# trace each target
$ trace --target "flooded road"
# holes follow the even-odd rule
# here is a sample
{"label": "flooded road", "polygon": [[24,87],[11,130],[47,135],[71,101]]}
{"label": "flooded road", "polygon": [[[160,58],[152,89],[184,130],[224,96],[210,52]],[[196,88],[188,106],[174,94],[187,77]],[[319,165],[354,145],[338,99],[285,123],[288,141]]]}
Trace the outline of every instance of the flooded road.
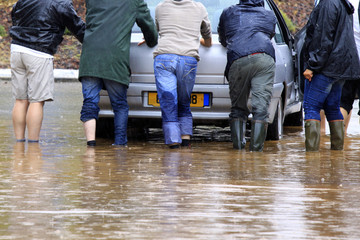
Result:
{"label": "flooded road", "polygon": [[[320,153],[305,153],[304,148],[304,133],[302,128],[296,127],[286,128],[284,136],[280,141],[266,141],[263,153],[233,150],[228,130],[200,128],[196,130],[196,140],[190,149],[170,150],[164,146],[158,130],[152,130],[148,140],[130,140],[128,148],[111,147],[112,140],[99,138],[97,147],[87,149],[79,116],[82,100],[80,83],[56,83],[56,102],[46,104],[40,144],[15,143],[11,122],[12,97],[10,84],[0,80],[0,239],[202,239],[309,239],[313,240],[334,239],[360,239],[360,133],[358,116],[353,115],[344,151],[330,151],[329,135],[322,136]],[[206,134],[214,136],[214,141],[208,141]]]}

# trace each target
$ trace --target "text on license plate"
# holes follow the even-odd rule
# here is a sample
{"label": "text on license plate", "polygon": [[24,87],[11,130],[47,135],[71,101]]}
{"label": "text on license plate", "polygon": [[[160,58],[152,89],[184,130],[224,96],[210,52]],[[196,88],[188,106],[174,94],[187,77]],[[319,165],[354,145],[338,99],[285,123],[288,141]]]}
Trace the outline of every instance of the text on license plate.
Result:
{"label": "text on license plate", "polygon": [[[205,107],[210,106],[210,94],[208,93],[192,93],[191,96],[191,102],[190,106],[193,107]],[[158,97],[157,92],[148,92],[148,105],[159,107],[160,105]]]}

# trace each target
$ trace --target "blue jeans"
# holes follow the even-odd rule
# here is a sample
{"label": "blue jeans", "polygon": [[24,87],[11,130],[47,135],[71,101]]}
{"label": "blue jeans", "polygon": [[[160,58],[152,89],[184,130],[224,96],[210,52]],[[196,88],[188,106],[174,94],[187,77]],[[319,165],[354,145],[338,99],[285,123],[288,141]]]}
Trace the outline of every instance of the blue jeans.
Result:
{"label": "blue jeans", "polygon": [[129,107],[127,101],[127,86],[122,84],[115,81],[94,77],[84,77],[81,78],[83,97],[83,103],[80,120],[84,122],[94,119],[98,120],[98,114],[100,109],[98,105],[100,98],[99,93],[104,86],[108,93],[113,111],[114,111],[115,145],[127,145],[127,129],[128,115]]}
{"label": "blue jeans", "polygon": [[154,64],[154,70],[158,95],[162,114],[162,124],[165,140],[165,144],[181,143],[181,135],[193,135],[193,123],[191,111],[190,109],[191,95],[195,81],[197,66],[197,60],[193,57],[176,55],[174,54],[162,54],[155,57]]}
{"label": "blue jeans", "polygon": [[316,74],[318,75],[314,75],[311,81],[305,80],[304,99],[304,104],[305,120],[316,120],[320,121],[320,110],[323,109],[327,118],[328,122],[338,120],[344,120],[340,110],[340,103],[342,88],[344,81],[336,81],[333,79],[325,76],[321,74]]}

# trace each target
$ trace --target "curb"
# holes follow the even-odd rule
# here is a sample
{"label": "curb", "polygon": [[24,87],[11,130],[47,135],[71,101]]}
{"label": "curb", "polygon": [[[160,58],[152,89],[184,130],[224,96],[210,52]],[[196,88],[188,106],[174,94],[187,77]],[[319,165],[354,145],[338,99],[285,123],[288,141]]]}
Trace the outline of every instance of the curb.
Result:
{"label": "curb", "polygon": [[[54,69],[54,77],[56,82],[63,82],[78,81],[78,74],[79,74],[78,70],[72,69]],[[0,80],[9,81],[11,80],[11,69],[0,69]]]}

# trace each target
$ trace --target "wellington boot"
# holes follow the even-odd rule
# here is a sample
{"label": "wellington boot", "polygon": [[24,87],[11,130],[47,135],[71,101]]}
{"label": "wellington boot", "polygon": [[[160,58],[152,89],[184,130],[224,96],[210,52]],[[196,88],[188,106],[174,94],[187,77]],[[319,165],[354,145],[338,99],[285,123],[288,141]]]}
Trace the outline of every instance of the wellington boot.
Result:
{"label": "wellington boot", "polygon": [[243,120],[239,118],[235,118],[230,120],[231,137],[233,144],[233,148],[236,149],[240,149],[240,150],[244,148],[246,144],[245,134],[246,128],[246,121]]}
{"label": "wellington boot", "polygon": [[305,121],[305,143],[306,151],[319,151],[320,139],[320,121],[312,120],[308,120],[310,121]]}
{"label": "wellington boot", "polygon": [[263,151],[264,143],[266,138],[267,132],[268,123],[264,121],[252,121],[251,133],[250,150],[251,151],[261,152]]}
{"label": "wellington boot", "polygon": [[331,121],[330,123],[329,121],[330,134],[331,146],[331,150],[343,150],[344,142],[344,122],[342,121]]}

